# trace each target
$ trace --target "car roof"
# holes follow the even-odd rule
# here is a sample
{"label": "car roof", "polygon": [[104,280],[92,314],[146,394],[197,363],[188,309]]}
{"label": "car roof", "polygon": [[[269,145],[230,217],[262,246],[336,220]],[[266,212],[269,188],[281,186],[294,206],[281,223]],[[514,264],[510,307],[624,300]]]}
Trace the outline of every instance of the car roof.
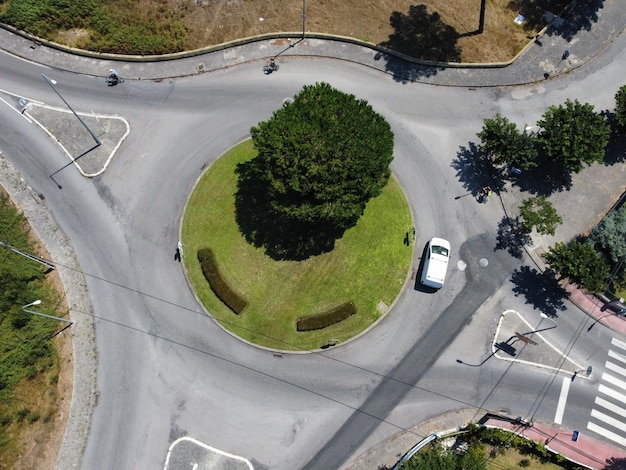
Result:
{"label": "car roof", "polygon": [[441,246],[445,248],[450,249],[450,244],[447,240],[440,238],[436,237],[432,237],[429,242],[432,247],[432,245]]}

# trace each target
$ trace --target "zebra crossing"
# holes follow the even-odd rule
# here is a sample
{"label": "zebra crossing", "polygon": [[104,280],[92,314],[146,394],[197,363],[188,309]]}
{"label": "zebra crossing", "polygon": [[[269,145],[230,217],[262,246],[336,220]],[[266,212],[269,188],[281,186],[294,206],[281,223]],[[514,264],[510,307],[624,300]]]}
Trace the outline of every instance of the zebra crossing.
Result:
{"label": "zebra crossing", "polygon": [[602,374],[601,381],[595,401],[595,405],[591,412],[591,418],[587,425],[588,429],[626,448],[626,342],[613,338],[605,365],[606,371]]}

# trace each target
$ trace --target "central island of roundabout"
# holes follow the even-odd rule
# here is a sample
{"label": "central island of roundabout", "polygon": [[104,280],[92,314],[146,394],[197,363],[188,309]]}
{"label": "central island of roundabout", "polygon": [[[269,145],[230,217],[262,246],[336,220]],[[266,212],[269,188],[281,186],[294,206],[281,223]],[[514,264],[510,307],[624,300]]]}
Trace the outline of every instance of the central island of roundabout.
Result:
{"label": "central island of roundabout", "polygon": [[[245,341],[274,350],[304,352],[337,345],[358,335],[373,325],[387,313],[408,281],[413,251],[414,230],[410,210],[400,186],[391,174],[376,196],[369,199],[357,221],[328,246],[315,252],[297,256],[284,256],[258,243],[259,237],[248,218],[263,226],[265,240],[275,232],[281,234],[284,244],[286,231],[270,212],[264,213],[262,204],[256,207],[257,194],[252,190],[243,198],[238,179],[242,167],[256,157],[261,150],[256,130],[257,140],[250,139],[238,144],[215,161],[199,179],[188,201],[182,223],[181,238],[184,248],[183,261],[187,277],[198,299],[211,316],[226,330]],[[316,245],[315,225],[309,231],[309,244]]]}

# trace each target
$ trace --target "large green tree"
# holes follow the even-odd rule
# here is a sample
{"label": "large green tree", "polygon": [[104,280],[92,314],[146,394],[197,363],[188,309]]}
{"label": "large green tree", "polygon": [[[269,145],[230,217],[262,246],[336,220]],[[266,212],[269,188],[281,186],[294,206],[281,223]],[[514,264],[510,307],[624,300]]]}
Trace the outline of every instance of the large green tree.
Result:
{"label": "large green tree", "polygon": [[609,275],[608,268],[598,253],[590,244],[573,240],[569,244],[558,242],[543,256],[550,266],[550,268],[558,274],[560,278],[565,278],[583,288],[593,293],[597,293],[603,290],[605,282]]}
{"label": "large green tree", "polygon": [[616,105],[615,108],[615,120],[617,124],[622,130],[626,130],[626,85],[623,85],[618,91],[615,96]]}
{"label": "large green tree", "polygon": [[537,124],[543,128],[538,137],[548,157],[560,163],[567,172],[579,172],[583,167],[583,163],[590,164],[603,161],[610,136],[610,127],[604,117],[600,114],[595,112],[593,106],[587,103],[581,104],[578,100],[572,101],[568,99],[563,105],[550,107]]}
{"label": "large green tree", "polygon": [[495,118],[491,119],[490,118],[484,119],[483,128],[476,135],[481,139],[482,143],[481,147],[484,154],[494,166],[508,165],[519,169],[526,170],[537,166],[537,150],[535,146],[535,139],[533,135],[528,133],[525,128],[521,133],[515,124],[498,113]]}
{"label": "large green tree", "polygon": [[258,155],[238,167],[238,221],[248,239],[280,257],[304,257],[331,249],[336,239],[347,229],[356,224],[370,199],[380,194],[390,176],[390,164],[393,158],[393,134],[387,121],[365,101],[335,89],[325,82],[303,87],[292,101],[274,112],[271,118],[250,129]]}
{"label": "large green tree", "polygon": [[547,235],[545,234],[554,235],[557,225],[562,224],[562,219],[550,202],[544,195],[539,197],[532,197],[524,199],[520,207],[520,215],[523,220],[523,224],[528,234],[534,227],[539,234]]}
{"label": "large green tree", "polygon": [[626,207],[622,206],[619,210],[614,211],[605,217],[601,223],[594,227],[589,236],[589,241],[601,250],[614,263],[618,263],[620,259],[626,255]]}

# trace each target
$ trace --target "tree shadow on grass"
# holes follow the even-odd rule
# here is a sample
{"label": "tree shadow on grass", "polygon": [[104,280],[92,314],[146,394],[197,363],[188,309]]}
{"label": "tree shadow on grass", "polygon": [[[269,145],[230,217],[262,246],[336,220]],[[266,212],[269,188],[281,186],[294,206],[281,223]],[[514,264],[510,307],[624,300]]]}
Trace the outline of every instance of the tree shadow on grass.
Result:
{"label": "tree shadow on grass", "polygon": [[578,32],[582,30],[589,31],[598,20],[598,12],[603,6],[604,0],[590,0],[583,2],[572,2],[568,0],[561,0],[556,2],[552,0],[511,0],[508,4],[508,8],[524,16],[525,20],[521,27],[526,31],[537,31],[549,24],[551,25],[546,34],[550,36],[560,36],[570,42]]}
{"label": "tree shadow on grass", "polygon": [[514,284],[513,292],[518,296],[523,295],[526,299],[526,304],[532,305],[535,310],[539,310],[549,316],[556,317],[558,311],[562,311],[566,309],[564,300],[567,296],[567,292],[559,285],[551,271],[540,272],[536,269],[525,266],[514,271],[510,281]]}
{"label": "tree shadow on grass", "polygon": [[[457,43],[460,36],[456,30],[442,21],[440,15],[436,12],[429,14],[426,5],[411,5],[407,14],[396,11],[390,15],[390,23],[394,31],[387,40],[379,44],[393,51],[421,60],[436,62],[461,62],[461,50]],[[434,64],[416,64],[380,52],[374,56],[376,60],[387,59],[386,70],[392,74],[396,80],[404,82],[413,81],[421,77],[426,77],[434,75],[444,67]]]}
{"label": "tree shadow on grass", "polygon": [[494,251],[499,250],[505,250],[512,256],[516,258],[521,259],[523,252],[524,246],[528,245],[532,245],[532,240],[526,229],[526,228],[519,218],[520,217],[511,218],[504,216],[498,224],[498,231]]}
{"label": "tree shadow on grass", "polygon": [[249,243],[258,248],[264,248],[266,255],[275,260],[286,260],[301,261],[320,254],[332,251],[336,240],[343,235],[344,231],[331,226],[296,223],[283,219],[272,210],[268,197],[269,190],[251,173],[246,173],[246,162],[238,165],[238,170],[243,168],[243,172],[239,175],[238,186],[235,196],[235,218],[241,232]]}

